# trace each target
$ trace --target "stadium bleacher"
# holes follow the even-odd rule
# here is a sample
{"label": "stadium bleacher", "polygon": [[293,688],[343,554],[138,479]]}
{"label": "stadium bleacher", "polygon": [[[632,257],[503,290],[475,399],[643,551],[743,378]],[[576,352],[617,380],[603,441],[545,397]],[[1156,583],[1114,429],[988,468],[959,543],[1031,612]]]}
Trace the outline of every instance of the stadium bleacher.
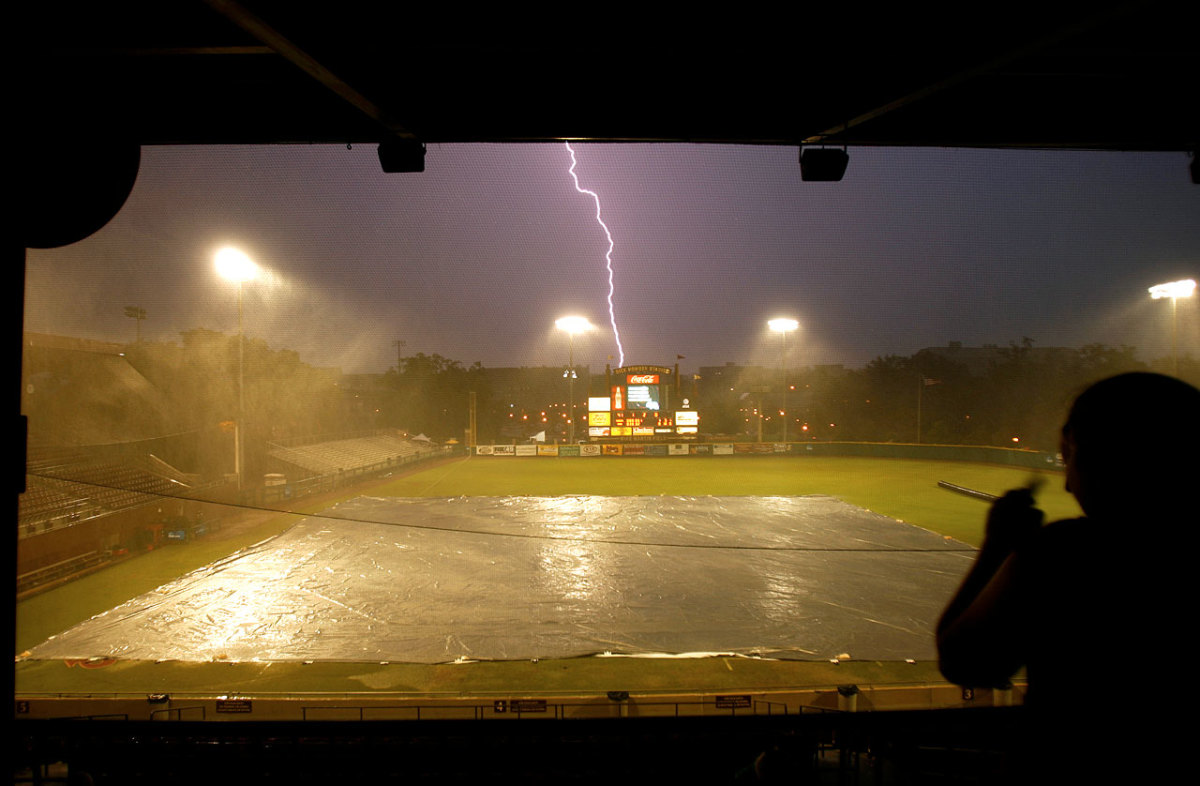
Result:
{"label": "stadium bleacher", "polygon": [[40,451],[31,455],[27,465],[26,490],[19,498],[18,531],[23,538],[64,526],[69,526],[88,518],[144,504],[162,496],[184,496],[194,488],[187,476],[152,456],[137,457],[131,460],[92,456],[83,449]]}
{"label": "stadium bleacher", "polygon": [[343,473],[358,474],[403,464],[425,457],[439,449],[430,443],[391,435],[377,435],[292,446],[270,445],[268,455],[288,475],[297,479]]}

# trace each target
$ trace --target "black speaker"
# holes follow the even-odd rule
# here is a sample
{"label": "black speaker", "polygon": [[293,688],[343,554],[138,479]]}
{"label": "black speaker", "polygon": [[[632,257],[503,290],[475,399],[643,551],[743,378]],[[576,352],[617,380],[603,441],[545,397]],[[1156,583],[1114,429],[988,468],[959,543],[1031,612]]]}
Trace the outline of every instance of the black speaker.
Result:
{"label": "black speaker", "polygon": [[824,182],[836,182],[842,179],[846,170],[848,162],[848,154],[845,150],[830,148],[809,148],[800,150],[800,158],[801,176],[803,181]]}
{"label": "black speaker", "polygon": [[378,155],[383,173],[409,173],[424,172],[425,152],[425,146],[420,140],[394,137],[380,143],[378,150]]}

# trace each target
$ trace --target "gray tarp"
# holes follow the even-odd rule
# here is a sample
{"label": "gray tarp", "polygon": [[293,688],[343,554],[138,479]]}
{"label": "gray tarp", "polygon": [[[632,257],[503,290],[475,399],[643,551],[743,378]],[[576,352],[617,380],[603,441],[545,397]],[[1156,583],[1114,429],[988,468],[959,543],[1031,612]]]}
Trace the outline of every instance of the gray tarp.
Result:
{"label": "gray tarp", "polygon": [[566,657],[595,653],[669,653],[724,652],[795,658],[928,659],[934,656],[932,624],[973,556],[963,544],[827,497],[619,497],[575,496],[425,499],[357,498],[301,521],[282,535],[169,583],[54,637],[31,651],[34,659],[110,657],[153,660],[355,660],[415,662]]}

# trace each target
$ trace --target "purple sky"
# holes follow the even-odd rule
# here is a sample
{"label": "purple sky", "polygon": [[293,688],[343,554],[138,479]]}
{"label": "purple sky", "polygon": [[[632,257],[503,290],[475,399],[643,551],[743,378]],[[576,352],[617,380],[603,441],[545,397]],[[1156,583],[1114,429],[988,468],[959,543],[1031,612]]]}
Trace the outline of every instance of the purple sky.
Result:
{"label": "purple sky", "polygon": [[[1028,335],[1040,346],[1133,343],[1144,359],[1169,353],[1169,305],[1149,300],[1147,286],[1183,277],[1200,278],[1200,188],[1188,182],[1185,155],[851,148],[847,178],[836,184],[802,183],[795,148],[676,145],[576,144],[581,185],[598,193],[614,242],[616,316],[627,363],[669,363],[682,354],[684,370],[727,362],[776,364],[780,340],[765,328],[766,319],[785,314],[801,321],[788,362],[861,364],[880,354],[903,354],[952,341],[1007,344]],[[245,287],[246,331],[278,348],[297,349],[306,361],[354,372],[381,372],[394,363],[396,339],[406,341],[405,353],[426,352],[487,366],[554,365],[565,362],[568,342],[552,321],[571,312],[587,316],[601,329],[575,340],[576,360],[599,369],[617,350],[608,321],[604,239],[591,198],[575,192],[564,145],[431,145],[424,174],[383,175],[372,147],[147,148],[137,186],[121,214],[94,236],[64,249],[28,252],[26,329],[128,342],[136,329],[123,310],[132,304],[147,309],[143,337],[171,341],[189,327],[236,331],[236,290],[213,273],[212,253],[223,244],[238,245],[270,273]],[[1179,305],[1180,350],[1200,355],[1200,298]]]}

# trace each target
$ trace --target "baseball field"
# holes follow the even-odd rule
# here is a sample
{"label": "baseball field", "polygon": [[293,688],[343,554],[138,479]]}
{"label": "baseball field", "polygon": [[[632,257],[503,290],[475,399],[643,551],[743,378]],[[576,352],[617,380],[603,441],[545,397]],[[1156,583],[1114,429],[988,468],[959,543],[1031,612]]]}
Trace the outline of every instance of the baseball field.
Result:
{"label": "baseball field", "polygon": [[[939,480],[992,494],[1030,483],[1030,470],[967,463],[851,458],[744,456],[715,458],[616,458],[582,459],[479,457],[442,462],[343,490],[337,497],[297,502],[290,510],[224,511],[228,520],[242,522],[195,542],[147,553],[19,603],[16,651],[21,654],[88,619],[289,530],[306,516],[328,509],[340,501],[361,497],[389,498],[558,497],[582,495],[605,497],[833,497],[859,509],[917,526],[965,546],[979,544],[987,508],[982,502],[938,488]],[[582,658],[455,664],[234,661],[206,663],[125,659],[118,656],[85,663],[18,657],[17,692],[25,695],[207,692],[273,694],[392,692],[410,695],[588,692],[619,685],[630,691],[695,691],[769,689],[856,681],[877,684],[937,681],[935,664],[747,659],[608,659]],[[1049,519],[1079,515],[1074,501],[1062,488],[1061,473],[1042,472],[1038,501]]]}

